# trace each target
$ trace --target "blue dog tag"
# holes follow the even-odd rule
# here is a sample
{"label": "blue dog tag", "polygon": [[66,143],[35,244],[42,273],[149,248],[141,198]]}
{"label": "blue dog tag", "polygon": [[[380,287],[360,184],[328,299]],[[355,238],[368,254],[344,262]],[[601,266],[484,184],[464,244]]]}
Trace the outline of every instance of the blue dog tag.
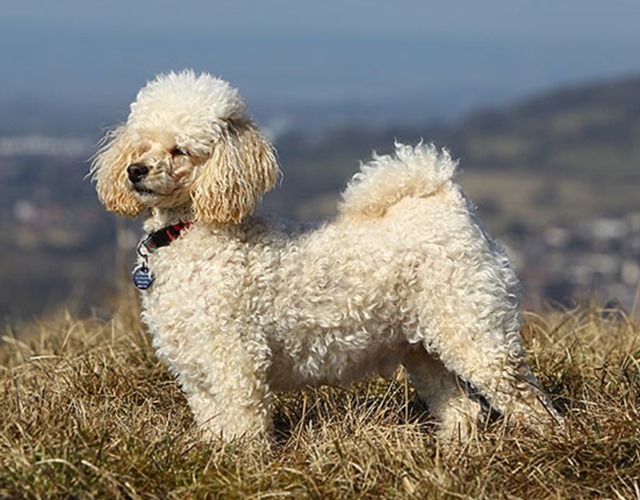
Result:
{"label": "blue dog tag", "polygon": [[150,272],[148,268],[144,264],[136,267],[133,272],[133,282],[136,287],[141,290],[145,290],[149,288],[152,284],[154,279]]}

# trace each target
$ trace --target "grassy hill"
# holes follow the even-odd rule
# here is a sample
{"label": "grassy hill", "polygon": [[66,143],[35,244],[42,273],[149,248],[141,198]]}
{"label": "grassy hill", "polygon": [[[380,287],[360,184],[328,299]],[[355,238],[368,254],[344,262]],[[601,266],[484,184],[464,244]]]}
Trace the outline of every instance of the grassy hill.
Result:
{"label": "grassy hill", "polygon": [[[3,327],[0,337],[0,498],[482,498],[636,498],[640,489],[640,326],[620,312],[585,308],[566,313],[526,314],[524,331],[533,370],[567,420],[566,432],[539,438],[518,429],[505,428],[503,419],[491,420],[479,438],[447,450],[434,440],[432,421],[400,372],[392,381],[374,379],[350,390],[326,389],[276,397],[276,440],[267,448],[241,441],[229,445],[201,443],[182,393],[153,353],[131,296],[110,320],[83,319],[65,312],[18,327]],[[320,138],[289,135],[278,144],[287,179],[281,189],[269,197],[268,204],[281,213],[309,218],[330,213],[344,181],[373,150],[387,151],[395,138],[409,142],[421,137],[449,147],[461,160],[464,172],[460,179],[495,232],[507,231],[517,223],[537,228],[548,222],[638,210],[637,190],[640,179],[640,81],[625,82],[569,89],[498,110],[481,112],[452,127],[391,127],[381,131],[362,126],[337,129]],[[80,286],[83,305],[104,304],[100,293],[115,276],[113,219],[105,216],[84,177],[87,165],[36,164],[33,157],[27,170],[16,159],[12,170],[0,169],[0,207],[9,215],[0,225],[8,239],[2,253],[0,311],[8,301],[25,300],[24,311],[40,299],[41,288],[58,274],[67,286]],[[70,295],[60,286],[50,292],[64,302]]]}
{"label": "grassy hill", "polygon": [[230,445],[201,443],[182,393],[155,357],[133,310],[126,310],[110,321],[82,320],[63,314],[18,331],[5,332],[0,357],[0,498],[434,498],[637,498],[640,473],[640,338],[638,325],[608,311],[588,310],[542,316],[527,314],[524,332],[533,369],[567,419],[566,432],[541,438],[517,429],[505,429],[502,419],[491,422],[479,437],[458,447],[444,448],[434,440],[432,422],[400,373],[392,382],[375,379],[349,390],[325,389],[278,397],[275,403],[277,439],[267,448],[240,440]]}

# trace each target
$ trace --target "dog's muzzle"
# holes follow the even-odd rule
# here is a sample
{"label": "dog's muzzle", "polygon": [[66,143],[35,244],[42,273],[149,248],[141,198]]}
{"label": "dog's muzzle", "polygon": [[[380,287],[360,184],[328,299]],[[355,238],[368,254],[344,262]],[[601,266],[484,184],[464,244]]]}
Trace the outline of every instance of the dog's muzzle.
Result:
{"label": "dog's muzzle", "polygon": [[149,171],[148,167],[142,164],[132,164],[127,167],[127,174],[130,181],[134,185],[140,182],[147,175]]}

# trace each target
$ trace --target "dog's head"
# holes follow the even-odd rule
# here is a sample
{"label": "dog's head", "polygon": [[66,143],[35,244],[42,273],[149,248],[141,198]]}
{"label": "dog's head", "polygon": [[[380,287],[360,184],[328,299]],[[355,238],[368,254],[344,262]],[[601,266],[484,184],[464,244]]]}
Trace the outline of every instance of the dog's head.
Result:
{"label": "dog's head", "polygon": [[238,223],[255,208],[264,193],[274,187],[279,171],[273,148],[260,133],[247,113],[245,104],[239,93],[226,82],[206,74],[197,75],[190,71],[159,76],[140,90],[125,124],[108,133],[93,161],[91,170],[99,197],[108,210],[134,217],[148,208],[173,208],[189,206],[194,220],[225,225]]}

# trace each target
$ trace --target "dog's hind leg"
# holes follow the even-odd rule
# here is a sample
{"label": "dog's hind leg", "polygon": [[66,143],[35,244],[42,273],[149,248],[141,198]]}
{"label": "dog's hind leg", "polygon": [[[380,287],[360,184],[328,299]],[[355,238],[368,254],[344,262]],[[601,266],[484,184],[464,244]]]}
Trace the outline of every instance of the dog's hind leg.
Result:
{"label": "dog's hind leg", "polygon": [[421,344],[414,344],[408,348],[403,360],[403,363],[410,381],[417,391],[419,396],[428,406],[431,413],[439,422],[438,438],[446,441],[457,440],[463,441],[475,435],[480,420],[481,406],[479,402],[469,397],[462,381],[454,374],[447,369],[441,361],[427,352]]}
{"label": "dog's hind leg", "polygon": [[549,399],[539,386],[529,367],[519,334],[515,332],[504,334],[469,336],[468,332],[464,335],[458,335],[451,330],[439,337],[437,352],[445,366],[471,385],[483,396],[487,399],[491,406],[505,416],[509,424],[523,425],[543,434],[551,429],[562,425],[562,419],[553,407]]}
{"label": "dog's hind leg", "polygon": [[520,333],[521,325],[518,282],[503,253],[495,249],[489,252],[480,239],[475,236],[457,241],[451,252],[435,256],[430,266],[419,270],[423,289],[413,298],[412,309],[417,311],[414,329],[406,329],[409,341],[422,343],[427,351],[437,357],[447,369],[472,386],[497,411],[503,414],[509,424],[520,424],[543,433],[562,424],[562,420],[535,379],[528,364]]}

